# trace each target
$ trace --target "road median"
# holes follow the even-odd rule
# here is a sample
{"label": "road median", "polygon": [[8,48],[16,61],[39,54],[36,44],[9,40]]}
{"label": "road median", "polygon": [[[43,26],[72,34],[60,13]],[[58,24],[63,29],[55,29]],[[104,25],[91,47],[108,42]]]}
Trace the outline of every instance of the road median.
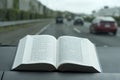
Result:
{"label": "road median", "polygon": [[17,25],[30,23],[39,22],[49,21],[53,19],[38,19],[36,20],[28,20],[16,21],[9,21],[5,22],[7,21],[3,22],[0,22],[0,27],[4,27],[9,26]]}

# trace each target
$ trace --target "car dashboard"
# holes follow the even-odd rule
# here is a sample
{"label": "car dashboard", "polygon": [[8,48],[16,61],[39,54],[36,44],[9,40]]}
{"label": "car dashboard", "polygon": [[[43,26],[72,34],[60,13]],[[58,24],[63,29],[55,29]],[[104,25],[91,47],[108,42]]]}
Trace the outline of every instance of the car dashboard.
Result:
{"label": "car dashboard", "polygon": [[75,73],[71,72],[40,72],[32,71],[34,72],[22,71],[11,71],[12,63],[13,65],[14,58],[16,54],[17,47],[15,46],[1,46],[0,49],[0,79],[3,80],[111,80],[115,79],[116,80],[120,80],[120,65],[119,60],[120,62],[120,56],[119,51],[120,53],[120,47],[98,47],[96,48],[98,53],[99,60],[101,65],[101,67],[103,71],[102,73],[85,73],[73,72]]}

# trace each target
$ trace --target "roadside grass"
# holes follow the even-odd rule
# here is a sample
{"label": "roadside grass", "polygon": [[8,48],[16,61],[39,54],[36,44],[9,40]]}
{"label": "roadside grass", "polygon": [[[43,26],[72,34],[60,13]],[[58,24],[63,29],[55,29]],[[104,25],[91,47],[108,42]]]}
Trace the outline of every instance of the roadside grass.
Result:
{"label": "roadside grass", "polygon": [[0,32],[5,32],[12,31],[22,28],[26,28],[36,24],[37,23],[26,23],[28,24],[23,24],[10,26],[0,27]]}

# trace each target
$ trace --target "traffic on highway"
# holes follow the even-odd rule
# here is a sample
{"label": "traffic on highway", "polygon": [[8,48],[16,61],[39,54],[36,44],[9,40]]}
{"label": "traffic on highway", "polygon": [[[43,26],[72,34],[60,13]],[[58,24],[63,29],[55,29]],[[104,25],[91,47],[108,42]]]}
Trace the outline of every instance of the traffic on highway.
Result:
{"label": "traffic on highway", "polygon": [[[44,34],[48,35],[52,35],[56,37],[57,38],[61,36],[71,36],[82,37],[90,39],[96,46],[110,47],[115,46],[120,46],[119,39],[120,41],[120,29],[114,21],[112,23],[112,21],[108,23],[108,21],[106,24],[107,28],[103,28],[105,27],[103,26],[98,27],[96,26],[97,24],[95,26],[91,26],[93,25],[93,22],[91,22],[83,21],[81,24],[81,21],[76,23],[75,25],[76,19],[71,19],[70,21],[65,18],[56,18],[54,19],[48,20],[44,20],[44,21],[31,24],[28,24],[24,25],[24,27],[21,25],[17,26],[13,26],[14,29],[12,31],[11,29],[9,30],[4,30],[2,27],[0,37],[1,37],[0,39],[0,43],[3,45],[17,45],[20,39],[25,36],[30,34],[35,35],[35,34],[40,35],[44,35]],[[92,31],[91,32],[91,27],[94,27],[96,29],[95,27],[97,27],[99,30],[100,31],[96,31],[96,33]],[[112,31],[115,30],[116,32],[114,33],[110,31]],[[8,29],[10,28],[8,27],[4,29]],[[103,21],[102,24],[98,24],[100,25],[103,25]],[[114,29],[114,25],[116,25],[115,27]],[[84,22],[84,26],[83,24]]]}
{"label": "traffic on highway", "polygon": [[[120,38],[120,27],[119,29],[120,23],[120,19],[119,15],[120,13],[117,12],[117,9],[119,12],[119,6],[118,8],[112,7],[112,8],[106,5],[103,6],[103,8],[95,11],[95,10],[88,11],[87,10],[88,14],[83,10],[83,12],[80,12],[77,10],[73,9],[73,12],[71,11],[72,9],[67,11],[63,11],[59,10],[57,11],[46,6],[45,7],[44,1],[40,1],[36,0],[35,1],[31,1],[31,4],[34,5],[33,3],[40,4],[41,2],[41,5],[39,7],[35,7],[36,9],[33,7],[30,7],[31,11],[29,12],[28,13],[27,8],[23,8],[21,4],[25,2],[15,2],[19,4],[17,8],[18,11],[20,12],[16,11],[16,6],[10,8],[9,10],[9,5],[7,9],[3,9],[5,8],[5,5],[1,5],[0,8],[0,44],[3,45],[17,45],[20,39],[27,35],[31,34],[34,35],[45,35],[43,34],[51,35],[55,36],[57,38],[64,35],[68,36],[72,36],[88,38],[91,41],[97,46],[109,47],[114,46],[120,46],[120,42],[119,44]],[[28,7],[32,5],[27,5],[30,1],[28,0],[28,2],[26,2],[24,6],[26,6]],[[1,0],[0,1],[0,3],[4,3],[2,4],[8,3]],[[12,6],[12,4],[9,3],[7,4]],[[37,10],[37,8],[41,9],[39,10]],[[51,0],[50,4],[52,2]],[[15,4],[14,1],[13,4]],[[116,9],[116,11],[113,10]],[[111,13],[108,12],[111,11]]]}

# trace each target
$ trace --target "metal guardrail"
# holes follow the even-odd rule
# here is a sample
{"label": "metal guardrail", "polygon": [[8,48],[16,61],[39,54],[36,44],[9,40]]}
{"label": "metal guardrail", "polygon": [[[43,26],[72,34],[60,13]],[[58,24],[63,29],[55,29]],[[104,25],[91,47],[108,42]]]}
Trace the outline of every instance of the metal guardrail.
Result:
{"label": "metal guardrail", "polygon": [[0,22],[0,27],[10,26],[15,25],[23,24],[35,22],[40,22],[49,20],[51,19],[39,19],[37,20],[28,20],[16,21],[7,21],[3,22],[5,21]]}

